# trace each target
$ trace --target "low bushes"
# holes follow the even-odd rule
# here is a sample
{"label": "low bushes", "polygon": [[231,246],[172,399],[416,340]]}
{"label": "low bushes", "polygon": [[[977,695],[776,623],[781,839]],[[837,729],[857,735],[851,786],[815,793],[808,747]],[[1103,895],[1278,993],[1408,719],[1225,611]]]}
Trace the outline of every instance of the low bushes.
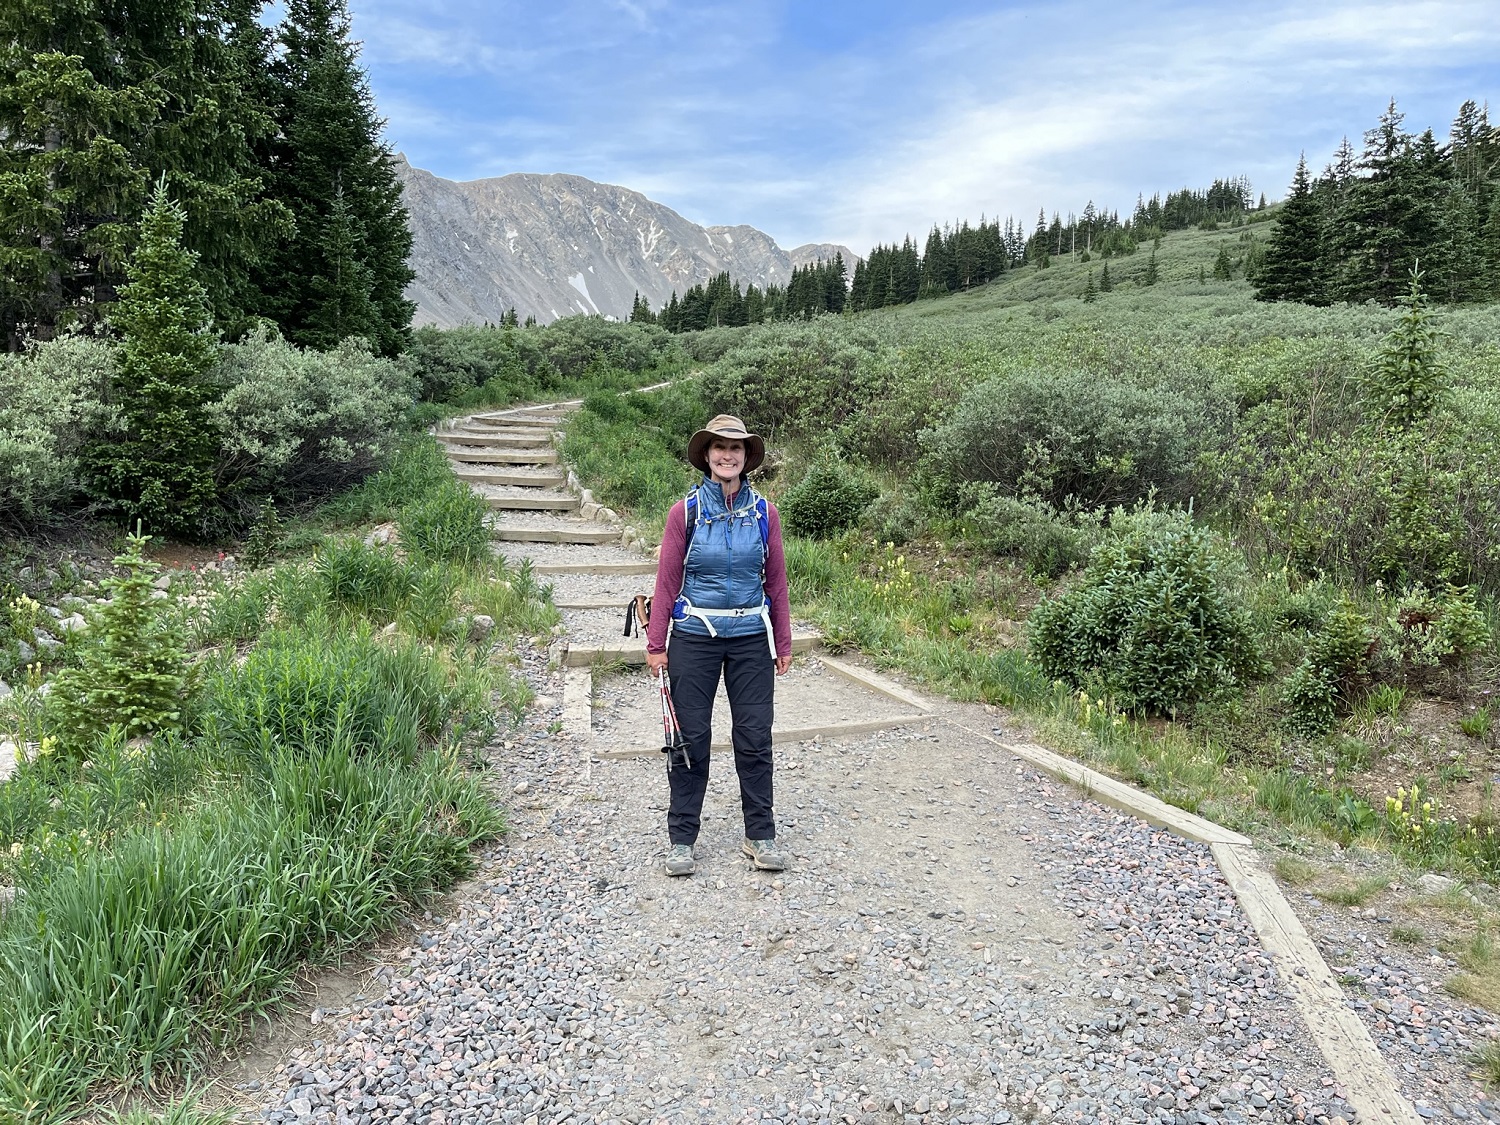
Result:
{"label": "low bushes", "polygon": [[1069,503],[1091,508],[1133,503],[1152,494],[1169,501],[1186,498],[1188,481],[1199,449],[1214,439],[1215,415],[1224,413],[1219,406],[1184,387],[1148,387],[1124,379],[1106,380],[1082,370],[1028,371],[977,385],[964,394],[949,417],[926,435],[927,465],[938,481],[950,487],[970,482],[992,482],[1003,496],[1032,495],[1057,508]]}
{"label": "low bushes", "polygon": [[1076,587],[1041,603],[1030,617],[1031,652],[1043,674],[1076,687],[1103,691],[1126,709],[1172,714],[1243,683],[1263,667],[1246,612],[1240,607],[1222,572],[1223,560],[1210,535],[1183,514],[1143,510],[1128,515],[1119,512]]}
{"label": "low bushes", "polygon": [[362,340],[348,339],[326,353],[298,347],[263,327],[242,342],[221,348],[215,380],[221,391],[208,410],[222,435],[216,481],[222,497],[274,495],[294,499],[322,495],[348,487],[384,465],[399,442],[415,386],[399,364],[374,355]]}
{"label": "low bushes", "polygon": [[22,353],[0,353],[0,521],[35,520],[76,501],[81,488],[80,456],[89,433],[112,433],[117,423],[115,409],[107,404],[107,391],[118,363],[116,349],[100,341],[67,334],[46,344],[33,343]]}

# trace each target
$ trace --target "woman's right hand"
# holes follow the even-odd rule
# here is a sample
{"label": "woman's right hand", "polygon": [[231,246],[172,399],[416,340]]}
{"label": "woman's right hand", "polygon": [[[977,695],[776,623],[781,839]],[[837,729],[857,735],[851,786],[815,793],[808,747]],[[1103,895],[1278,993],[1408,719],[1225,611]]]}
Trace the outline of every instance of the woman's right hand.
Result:
{"label": "woman's right hand", "polygon": [[646,661],[648,673],[653,679],[657,678],[661,672],[667,668],[668,657],[666,652],[656,653],[647,652]]}

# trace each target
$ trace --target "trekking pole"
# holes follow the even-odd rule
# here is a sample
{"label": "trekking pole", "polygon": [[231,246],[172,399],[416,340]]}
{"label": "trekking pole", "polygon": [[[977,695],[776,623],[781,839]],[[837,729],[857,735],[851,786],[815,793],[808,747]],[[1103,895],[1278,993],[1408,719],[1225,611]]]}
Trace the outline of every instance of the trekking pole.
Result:
{"label": "trekking pole", "polygon": [[663,752],[668,755],[668,771],[674,766],[674,759],[680,752],[682,768],[691,769],[691,761],[687,743],[678,721],[666,677],[665,668],[658,672],[659,691],[663,710],[664,738]]}

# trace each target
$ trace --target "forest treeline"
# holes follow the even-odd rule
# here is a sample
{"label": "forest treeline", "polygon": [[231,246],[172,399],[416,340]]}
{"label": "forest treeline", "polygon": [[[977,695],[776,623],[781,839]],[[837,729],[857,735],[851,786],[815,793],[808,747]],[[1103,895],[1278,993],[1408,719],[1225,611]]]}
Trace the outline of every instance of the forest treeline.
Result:
{"label": "forest treeline", "polygon": [[[1301,160],[1286,199],[1272,210],[1244,176],[1217,179],[1207,188],[1140,196],[1128,217],[1089,201],[1079,213],[1040,210],[1033,227],[1012,218],[934,226],[921,245],[914,238],[875,246],[864,260],[856,260],[847,293],[835,293],[829,278],[848,276],[842,259],[796,271],[787,289],[740,287],[726,273],[673,299],[657,314],[638,296],[631,319],[658,323],[674,332],[811,317],[824,312],[865,311],[968,290],[1023,266],[1045,270],[1055,258],[1104,259],[1127,254],[1173,230],[1220,228],[1275,218],[1275,232],[1243,265],[1260,298],[1321,304],[1373,300],[1390,307],[1407,291],[1412,271],[1422,272],[1432,300],[1448,304],[1500,299],[1500,130],[1489,123],[1487,108],[1470,99],[1461,108],[1443,144],[1430,129],[1419,135],[1408,133],[1393,100],[1358,153],[1346,138],[1320,176],[1314,178]],[[1148,285],[1157,275],[1150,268],[1142,275]],[[1215,276],[1229,276],[1216,262]]]}
{"label": "forest treeline", "polygon": [[280,24],[264,26],[258,0],[163,0],[144,14],[135,6],[111,2],[57,7],[43,20],[25,3],[0,6],[0,93],[0,334],[13,352],[28,339],[50,339],[68,325],[96,326],[116,299],[154,187],[164,179],[167,195],[184,211],[183,244],[196,258],[193,274],[205,289],[214,328],[234,339],[258,320],[270,320],[294,343],[327,349],[348,336],[364,336],[382,354],[395,355],[405,342],[414,306],[404,298],[411,238],[398,180],[350,30],[345,0],[287,0]]}
{"label": "forest treeline", "polygon": [[[787,286],[742,286],[725,271],[706,283],[691,287],[679,298],[675,291],[662,309],[654,313],[645,297],[636,294],[630,319],[680,332],[807,318],[821,313],[869,310],[970,289],[1028,263],[1046,269],[1054,257],[1077,254],[1084,259],[1134,253],[1141,241],[1151,241],[1166,232],[1241,220],[1255,206],[1248,180],[1229,177],[1201,190],[1187,188],[1138,200],[1134,213],[1122,222],[1118,212],[1097,209],[1091,200],[1079,214],[1041,213],[1030,235],[1018,220],[967,222],[932,228],[921,251],[909,236],[899,245],[876,245],[865,260],[856,260],[852,278],[841,255],[794,269]],[[1264,196],[1257,206],[1265,210]]]}
{"label": "forest treeline", "polygon": [[1500,132],[1488,122],[1487,107],[1470,100],[1462,105],[1444,144],[1428,129],[1418,136],[1407,132],[1394,100],[1366,137],[1358,154],[1346,138],[1321,174],[1312,178],[1304,157],[1299,163],[1255,283],[1259,299],[1296,301],[1319,305],[1370,300],[1389,305],[1402,295],[1413,272],[1421,272],[1432,299],[1453,304],[1500,299]]}

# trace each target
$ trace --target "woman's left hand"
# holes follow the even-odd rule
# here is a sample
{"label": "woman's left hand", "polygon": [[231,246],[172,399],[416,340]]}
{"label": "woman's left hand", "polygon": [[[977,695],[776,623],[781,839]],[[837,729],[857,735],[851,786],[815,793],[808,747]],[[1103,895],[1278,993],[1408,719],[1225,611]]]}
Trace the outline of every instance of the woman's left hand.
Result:
{"label": "woman's left hand", "polygon": [[778,655],[775,660],[777,675],[785,675],[790,669],[792,662],[792,655],[789,653],[782,655]]}

